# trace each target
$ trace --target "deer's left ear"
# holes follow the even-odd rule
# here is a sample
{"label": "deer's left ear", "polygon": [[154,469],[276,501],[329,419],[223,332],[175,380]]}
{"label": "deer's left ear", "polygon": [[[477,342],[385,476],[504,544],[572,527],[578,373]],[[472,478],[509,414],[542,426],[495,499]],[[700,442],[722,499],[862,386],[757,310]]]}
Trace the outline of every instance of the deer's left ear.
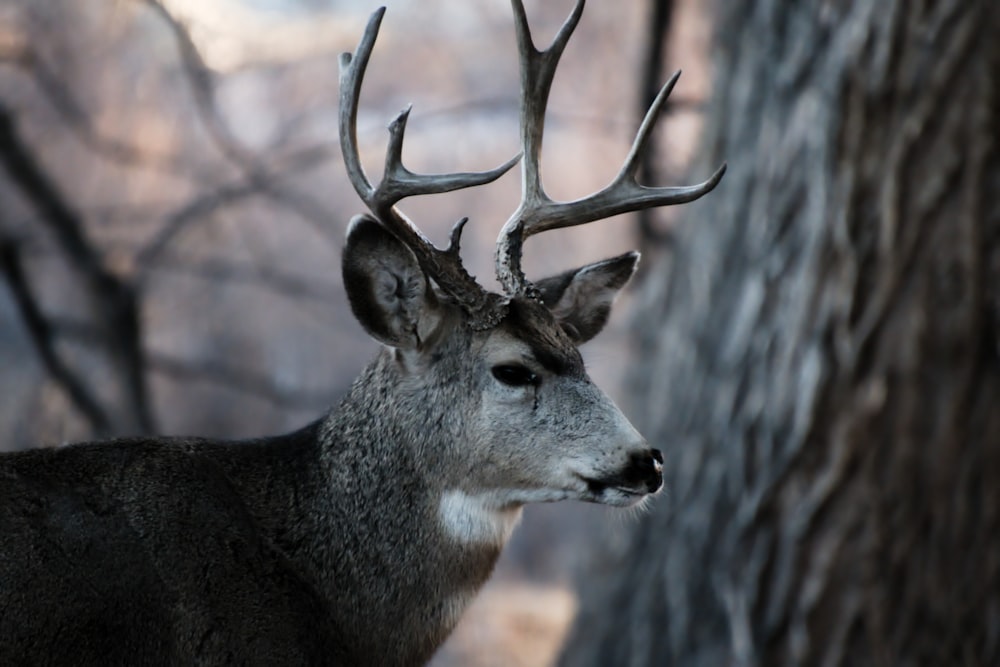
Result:
{"label": "deer's left ear", "polygon": [[351,220],[342,258],[343,281],[352,311],[359,322],[372,337],[385,344],[403,350],[419,350],[440,322],[438,303],[425,275],[412,251],[379,222],[369,215],[358,215]]}
{"label": "deer's left ear", "polygon": [[533,284],[540,290],[543,303],[548,307],[569,337],[578,344],[584,343],[598,334],[607,322],[612,304],[618,293],[630,279],[636,269],[640,255],[634,251],[616,257],[591,264],[538,281]]}

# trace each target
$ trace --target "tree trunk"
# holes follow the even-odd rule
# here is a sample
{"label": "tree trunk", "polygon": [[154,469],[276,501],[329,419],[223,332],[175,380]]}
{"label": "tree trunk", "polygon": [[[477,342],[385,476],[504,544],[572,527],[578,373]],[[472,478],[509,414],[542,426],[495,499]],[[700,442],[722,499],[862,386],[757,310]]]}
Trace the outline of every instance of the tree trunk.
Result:
{"label": "tree trunk", "polygon": [[708,162],[727,159],[731,169],[718,190],[690,209],[671,260],[649,275],[637,328],[642,361],[634,370],[632,412],[649,440],[665,450],[667,487],[651,513],[637,520],[626,549],[597,565],[583,586],[582,610],[562,658],[565,665],[1000,665],[1000,153],[996,144],[1000,120],[1000,5],[989,0],[906,2],[902,0],[730,0],[719,5],[716,93],[706,131]]}

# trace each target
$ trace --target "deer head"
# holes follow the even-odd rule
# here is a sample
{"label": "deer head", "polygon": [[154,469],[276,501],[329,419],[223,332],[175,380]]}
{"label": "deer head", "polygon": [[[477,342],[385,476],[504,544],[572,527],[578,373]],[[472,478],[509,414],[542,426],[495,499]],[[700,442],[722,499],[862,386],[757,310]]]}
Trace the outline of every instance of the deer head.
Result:
{"label": "deer head", "polygon": [[[558,60],[582,13],[584,2],[580,0],[547,50],[539,51],[533,44],[521,0],[512,0],[520,58],[521,101],[520,130],[523,153],[489,172],[417,175],[402,165],[401,154],[409,107],[391,123],[383,179],[373,187],[361,166],[355,132],[360,88],[384,11],[373,13],[356,53],[341,55],[340,139],[349,179],[372,214],[355,217],[350,226],[343,262],[344,280],[353,312],[368,333],[389,347],[402,383],[432,396],[431,388],[454,382],[462,389],[452,408],[457,414],[444,425],[462,445],[453,452],[451,488],[459,495],[449,519],[456,531],[475,535],[474,511],[500,511],[534,501],[576,499],[629,506],[661,488],[661,453],[649,447],[614,404],[588,378],[577,346],[595,336],[605,325],[612,301],[634,272],[639,256],[632,252],[531,283],[520,269],[523,241],[538,232],[588,223],[629,211],[691,201],[713,190],[724,174],[725,164],[708,181],[689,187],[645,187],[636,182],[639,157],[679,73],[667,82],[646,115],[625,162],[616,178],[606,188],[577,201],[556,202],[544,193],[539,172],[546,103]],[[486,291],[463,267],[458,253],[465,218],[454,226],[447,249],[436,248],[396,206],[407,196],[445,192],[489,183],[522,161],[522,200],[498,236],[495,267],[502,293]]]}

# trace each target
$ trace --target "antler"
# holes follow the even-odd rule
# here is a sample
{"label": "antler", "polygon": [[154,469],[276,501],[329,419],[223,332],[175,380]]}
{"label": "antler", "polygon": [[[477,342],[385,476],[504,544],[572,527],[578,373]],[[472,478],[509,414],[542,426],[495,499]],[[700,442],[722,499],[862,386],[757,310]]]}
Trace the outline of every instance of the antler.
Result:
{"label": "antler", "polygon": [[540,52],[532,41],[522,0],[512,0],[520,60],[521,99],[520,130],[523,153],[521,204],[503,227],[496,243],[496,272],[504,293],[500,295],[484,290],[464,268],[459,255],[460,236],[467,217],[457,222],[452,229],[448,248],[439,249],[394,205],[412,195],[441,193],[491,183],[509,170],[521,158],[521,154],[490,171],[441,174],[415,174],[402,164],[401,152],[410,106],[403,110],[390,124],[383,179],[373,187],[361,166],[356,130],[360,88],[385,10],[380,7],[370,18],[355,54],[345,53],[340,56],[340,141],[347,172],[354,189],[376,217],[413,251],[423,269],[469,316],[472,327],[482,329],[492,327],[503,318],[509,299],[518,296],[537,297],[537,291],[524,275],[521,266],[522,244],[529,236],[547,230],[580,225],[627,212],[693,201],[714,189],[726,171],[725,163],[706,181],[689,187],[644,187],[635,180],[642,154],[665,102],[681,73],[675,73],[661,90],[647,112],[620,172],[607,187],[591,195],[571,202],[555,202],[544,192],[539,174],[545,110],[558,61],[581,16],[586,0],[579,0],[548,49]]}
{"label": "antler", "polygon": [[636,175],[640,165],[639,158],[647,143],[663,105],[681,74],[677,71],[662,88],[647,112],[621,170],[609,185],[592,195],[571,202],[556,202],[545,193],[540,180],[540,163],[545,111],[556,67],[565,47],[581,16],[586,0],[579,0],[547,50],[539,51],[533,44],[522,0],[512,0],[520,60],[521,100],[520,129],[524,158],[522,166],[522,202],[503,227],[497,241],[496,258],[497,278],[507,296],[537,296],[537,291],[525,277],[521,268],[522,243],[531,235],[548,230],[584,224],[623,213],[644,209],[693,201],[713,190],[725,173],[725,163],[707,180],[697,185],[678,187],[648,187],[637,184]]}
{"label": "antler", "polygon": [[376,217],[413,251],[424,271],[468,313],[473,327],[488,328],[495,325],[505,314],[505,299],[482,288],[463,266],[459,254],[460,235],[467,218],[458,221],[451,230],[449,246],[443,250],[438,248],[408,219],[394,206],[402,199],[413,195],[443,193],[493,182],[520,160],[520,154],[495,169],[483,172],[440,174],[415,174],[402,164],[401,152],[410,106],[403,110],[389,125],[390,136],[387,148],[384,174],[380,183],[373,188],[361,165],[356,130],[359,99],[363,79],[385,10],[384,6],[374,12],[368,22],[362,39],[354,54],[344,53],[340,56],[340,103],[339,132],[342,151],[349,179],[357,193]]}

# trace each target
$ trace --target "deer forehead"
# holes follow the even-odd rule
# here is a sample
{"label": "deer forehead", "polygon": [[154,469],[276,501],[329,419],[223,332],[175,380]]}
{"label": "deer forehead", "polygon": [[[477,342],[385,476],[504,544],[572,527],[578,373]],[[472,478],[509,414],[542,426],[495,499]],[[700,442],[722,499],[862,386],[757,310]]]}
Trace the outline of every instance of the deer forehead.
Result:
{"label": "deer forehead", "polygon": [[496,331],[496,335],[509,337],[518,341],[529,350],[531,357],[547,370],[559,375],[585,376],[583,360],[576,346],[559,324],[546,306],[533,300],[514,299],[510,304],[508,313]]}

